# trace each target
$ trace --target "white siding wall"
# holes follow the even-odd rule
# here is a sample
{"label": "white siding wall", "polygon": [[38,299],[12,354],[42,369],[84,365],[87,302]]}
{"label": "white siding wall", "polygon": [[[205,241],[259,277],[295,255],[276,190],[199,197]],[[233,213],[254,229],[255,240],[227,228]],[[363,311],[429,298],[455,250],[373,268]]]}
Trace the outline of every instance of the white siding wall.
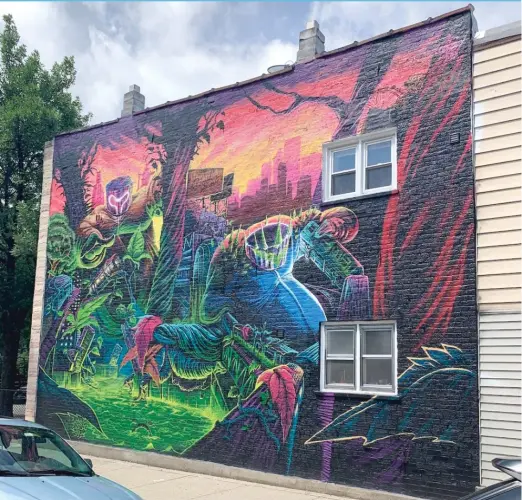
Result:
{"label": "white siding wall", "polygon": [[516,41],[474,52],[474,137],[478,225],[477,230],[477,262],[479,310],[484,311],[504,311],[521,310],[521,189],[522,183],[521,142],[521,41]]}
{"label": "white siding wall", "polygon": [[521,152],[521,68],[520,63],[521,41],[517,41],[474,52],[474,85],[475,165],[477,213],[477,282],[479,307],[480,403],[480,435],[482,484],[486,486],[507,477],[491,465],[491,459],[500,456],[520,456],[521,408],[521,317],[520,313],[521,295],[521,179],[522,175]]}
{"label": "white siding wall", "polygon": [[507,477],[491,465],[491,460],[498,456],[520,456],[521,438],[521,273],[521,179],[522,175],[521,150],[521,41],[516,41],[474,52],[474,136],[477,214],[477,278],[479,313],[480,394],[481,458],[482,484],[487,485]]}
{"label": "white siding wall", "polygon": [[482,484],[487,485],[507,477],[491,466],[491,460],[498,456],[520,456],[521,438],[521,365],[520,361],[521,351],[521,314],[496,313],[492,314],[481,313],[480,318],[480,388],[481,396],[480,407]]}

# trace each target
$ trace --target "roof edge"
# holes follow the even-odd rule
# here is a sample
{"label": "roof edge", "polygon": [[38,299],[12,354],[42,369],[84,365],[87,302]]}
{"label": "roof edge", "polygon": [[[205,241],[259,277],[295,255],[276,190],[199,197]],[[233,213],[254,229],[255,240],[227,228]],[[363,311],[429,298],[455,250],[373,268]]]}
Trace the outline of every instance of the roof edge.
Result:
{"label": "roof edge", "polygon": [[[116,123],[123,119],[166,107],[191,101],[212,95],[223,91],[242,87],[256,82],[261,81],[294,71],[296,64],[291,66],[270,74],[263,74],[259,76],[233,84],[211,89],[192,96],[185,97],[143,109],[128,116],[70,131],[57,134],[56,137],[65,136],[87,131]],[[339,48],[324,52],[316,56],[312,59],[300,64],[309,64],[316,60],[342,53],[361,46],[399,34],[403,33],[467,12],[473,13],[474,9],[473,4],[468,5],[440,15],[435,17],[430,17],[425,20],[394,30],[392,29],[387,32],[372,37],[359,42],[357,41]]]}
{"label": "roof edge", "polygon": [[484,50],[483,49],[521,39],[521,20],[506,24],[487,30],[477,32],[473,41],[474,51]]}
{"label": "roof edge", "polygon": [[435,23],[441,20],[467,12],[473,13],[474,9],[473,4],[468,4],[468,5],[460,8],[440,15],[435,17],[430,17],[425,20],[394,30],[392,29],[386,32],[364,40],[360,42],[355,41],[348,45],[335,49],[330,50],[318,55],[315,59],[323,58],[346,51],[350,49],[392,36],[397,34],[401,34],[418,28],[424,26]]}

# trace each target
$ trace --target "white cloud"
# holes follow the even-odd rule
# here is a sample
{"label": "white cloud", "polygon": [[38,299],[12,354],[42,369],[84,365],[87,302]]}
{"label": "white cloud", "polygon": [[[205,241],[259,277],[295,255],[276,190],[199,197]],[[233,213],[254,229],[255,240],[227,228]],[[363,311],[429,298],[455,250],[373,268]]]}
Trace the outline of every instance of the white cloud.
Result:
{"label": "white cloud", "polygon": [[[415,23],[465,6],[467,2],[315,2],[310,6],[309,19],[315,19],[320,23],[321,29],[325,35],[327,51],[348,44],[355,40],[360,41],[379,34]],[[474,14],[480,30],[484,30],[520,19],[520,2],[476,2]]]}
{"label": "white cloud", "polygon": [[[146,105],[151,106],[243,80],[265,73],[269,66],[295,60],[297,49],[297,33],[304,28],[305,19],[295,16],[285,32],[267,38],[262,30],[290,12],[289,4],[281,3],[277,10],[267,13],[266,5],[250,3],[190,2],[125,2],[103,3],[0,2],[0,14],[12,13],[24,44],[31,50],[38,49],[47,67],[67,55],[75,55],[78,76],[73,92],[79,95],[86,111],[94,112],[93,123],[114,119],[120,115],[123,95],[131,84],[138,84],[146,97]],[[310,4],[309,18],[319,19],[329,49],[419,21],[465,5],[457,2],[435,2],[421,3],[327,2]],[[520,18],[520,3],[508,3],[478,2],[475,13],[481,30]],[[246,20],[256,24],[255,34],[248,32],[248,42],[243,24]]]}
{"label": "white cloud", "polygon": [[[250,44],[208,42],[208,31],[212,26],[212,18],[220,7],[219,3],[180,2],[176,3],[133,3],[119,4],[122,23],[110,22],[108,28],[101,30],[93,24],[89,25],[87,49],[79,50],[71,38],[70,19],[58,3],[0,3],[0,13],[12,13],[24,43],[31,49],[37,48],[47,66],[67,55],[74,55],[78,74],[74,92],[79,95],[86,110],[94,113],[94,123],[113,119],[121,113],[123,95],[131,84],[138,84],[146,97],[146,106],[152,106],[253,77],[265,72],[269,66],[294,59],[298,45],[275,40]],[[111,14],[107,4],[93,2],[86,5],[93,15],[109,20]],[[133,44],[128,41],[129,35],[133,40]]]}

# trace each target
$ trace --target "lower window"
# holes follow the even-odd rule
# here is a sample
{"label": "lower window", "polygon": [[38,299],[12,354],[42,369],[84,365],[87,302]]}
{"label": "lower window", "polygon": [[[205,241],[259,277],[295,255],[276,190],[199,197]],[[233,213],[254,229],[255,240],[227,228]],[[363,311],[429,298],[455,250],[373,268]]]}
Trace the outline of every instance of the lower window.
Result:
{"label": "lower window", "polygon": [[321,325],[321,378],[320,385],[321,391],[345,393],[380,394],[395,394],[397,385],[396,376],[396,325],[392,322],[328,322]]}

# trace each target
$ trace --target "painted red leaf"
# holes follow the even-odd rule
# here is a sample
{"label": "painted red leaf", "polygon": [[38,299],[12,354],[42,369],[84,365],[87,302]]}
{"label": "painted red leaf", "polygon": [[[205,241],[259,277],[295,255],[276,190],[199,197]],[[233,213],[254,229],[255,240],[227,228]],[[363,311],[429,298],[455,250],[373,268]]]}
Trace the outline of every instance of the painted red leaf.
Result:
{"label": "painted red leaf", "polygon": [[258,378],[258,383],[265,383],[270,391],[271,398],[278,412],[280,418],[282,429],[283,442],[285,442],[288,435],[293,418],[296,400],[296,386],[293,375],[293,370],[286,365],[282,365],[273,369],[264,371]]}
{"label": "painted red leaf", "polygon": [[127,353],[123,359],[120,365],[120,368],[126,365],[128,362],[137,357],[137,349],[136,347],[132,347]]}
{"label": "painted red leaf", "polygon": [[163,344],[156,344],[153,346],[148,350],[146,355],[145,358],[147,360],[150,358],[154,358],[163,347],[164,347]]}
{"label": "painted red leaf", "polygon": [[264,383],[268,385],[271,377],[273,373],[273,370],[271,369],[265,371],[259,375],[257,380],[257,384],[260,384]]}
{"label": "painted red leaf", "polygon": [[248,326],[243,326],[241,329],[241,333],[244,340],[248,341],[250,338],[252,334],[252,329],[247,325]]}
{"label": "painted red leaf", "polygon": [[144,373],[149,374],[153,380],[157,387],[158,386],[160,385],[160,378],[158,366],[156,360],[152,357],[147,363],[144,369]]}
{"label": "painted red leaf", "polygon": [[[150,363],[154,363],[157,370],[157,363],[154,358],[163,347],[163,344],[157,344],[148,349],[144,359],[144,365],[142,369],[142,373],[150,373],[147,371],[147,367]],[[129,350],[120,365],[120,368],[137,357],[137,350],[136,346]]]}
{"label": "painted red leaf", "polygon": [[138,364],[141,370],[144,368],[145,356],[148,350],[150,344],[153,338],[153,334],[156,327],[162,324],[162,320],[156,316],[144,316],[135,328],[135,342],[137,349]]}

